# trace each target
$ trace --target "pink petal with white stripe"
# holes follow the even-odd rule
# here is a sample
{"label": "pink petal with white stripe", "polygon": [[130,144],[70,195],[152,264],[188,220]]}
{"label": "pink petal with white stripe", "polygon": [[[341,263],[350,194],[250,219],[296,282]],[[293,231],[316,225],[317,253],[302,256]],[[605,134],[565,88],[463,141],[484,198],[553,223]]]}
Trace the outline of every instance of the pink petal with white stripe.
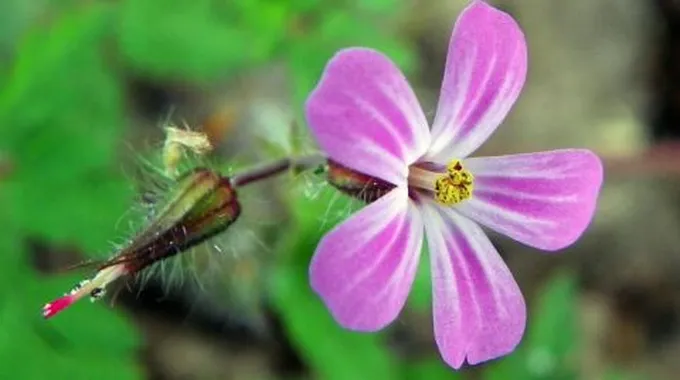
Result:
{"label": "pink petal with white stripe", "polygon": [[308,98],[306,105],[306,116],[313,134],[321,148],[334,160],[352,169],[384,180],[396,185],[405,184],[409,165],[422,156],[429,145],[430,137],[427,121],[417,100],[405,77],[389,58],[374,50],[363,48],[349,48],[339,52],[329,62],[318,85]]}
{"label": "pink petal with white stripe", "polygon": [[383,328],[396,319],[404,305],[414,279],[420,255],[423,236],[422,218],[409,198],[405,188],[397,188],[364,208],[325,236],[318,246],[310,267],[311,286],[320,296],[339,324],[346,328],[359,331],[375,331]]}
{"label": "pink petal with white stripe", "polygon": [[508,113],[518,97],[525,81],[527,69],[527,49],[524,35],[515,21],[511,16],[490,6],[483,1],[473,1],[461,14],[456,23],[450,42],[439,102],[432,130],[432,146],[427,155],[432,162],[447,162],[453,158],[463,158],[468,156],[484,143],[500,124]]}
{"label": "pink petal with white stripe", "polygon": [[479,225],[452,210],[436,205],[426,205],[424,210],[425,226],[431,261],[433,285],[433,310],[435,339],[443,359],[451,366],[458,370],[466,360],[470,364],[475,364],[496,358],[512,352],[522,339],[526,323],[526,306],[521,292],[510,271]]}
{"label": "pink petal with white stripe", "polygon": [[571,244],[579,238],[589,224],[595,211],[597,199],[603,179],[603,169],[600,159],[589,150],[566,149],[546,152],[492,157],[469,158],[465,161],[466,167],[475,175],[475,188],[471,199],[457,205],[456,210],[492,229],[530,246],[544,250],[558,250]]}

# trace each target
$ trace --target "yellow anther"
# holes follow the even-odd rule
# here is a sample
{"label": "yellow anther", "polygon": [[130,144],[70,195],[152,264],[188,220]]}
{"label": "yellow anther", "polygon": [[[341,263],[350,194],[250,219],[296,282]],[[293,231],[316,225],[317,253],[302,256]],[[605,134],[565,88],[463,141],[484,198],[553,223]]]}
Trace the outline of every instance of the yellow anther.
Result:
{"label": "yellow anther", "polygon": [[199,155],[205,155],[213,149],[206,133],[189,130],[187,126],[183,129],[171,125],[165,128],[166,136],[163,151],[163,162],[166,173],[171,179],[178,175],[178,169],[180,162],[183,158],[187,149]]}
{"label": "yellow anther", "polygon": [[464,169],[460,160],[455,160],[447,165],[447,172],[438,177],[435,182],[435,199],[440,203],[446,205],[454,205],[472,197],[474,177],[469,171]]}

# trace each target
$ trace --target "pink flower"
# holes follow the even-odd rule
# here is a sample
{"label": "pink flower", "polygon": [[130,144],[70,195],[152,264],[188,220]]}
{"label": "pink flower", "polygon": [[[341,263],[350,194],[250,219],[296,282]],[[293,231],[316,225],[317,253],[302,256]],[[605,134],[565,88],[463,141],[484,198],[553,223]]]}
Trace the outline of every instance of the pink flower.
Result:
{"label": "pink flower", "polygon": [[573,149],[504,156],[468,158],[502,122],[520,93],[527,71],[527,51],[523,33],[510,16],[479,0],[475,0],[462,12],[453,30],[436,116],[431,128],[413,92],[402,73],[385,55],[366,48],[349,48],[332,57],[318,85],[306,103],[306,115],[316,140],[332,161],[389,185],[382,195],[323,237],[310,266],[311,284],[341,326],[356,331],[378,331],[394,321],[404,305],[414,279],[425,235],[431,259],[435,340],[445,362],[457,369],[466,361],[472,365],[510,353],[519,344],[526,325],[526,305],[517,283],[480,224],[532,247],[550,251],[562,249],[578,239],[592,219],[604,172],[599,158],[590,151]]}

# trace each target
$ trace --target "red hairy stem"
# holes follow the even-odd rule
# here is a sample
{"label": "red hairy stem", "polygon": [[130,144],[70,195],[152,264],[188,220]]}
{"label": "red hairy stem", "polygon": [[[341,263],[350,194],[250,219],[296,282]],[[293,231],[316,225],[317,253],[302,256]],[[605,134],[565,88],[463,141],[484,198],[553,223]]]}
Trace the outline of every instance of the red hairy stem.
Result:
{"label": "red hairy stem", "polygon": [[249,184],[253,183],[273,177],[287,171],[292,171],[297,172],[316,168],[325,164],[326,158],[319,154],[296,157],[288,157],[247,170],[232,176],[231,184],[236,188],[245,186]]}

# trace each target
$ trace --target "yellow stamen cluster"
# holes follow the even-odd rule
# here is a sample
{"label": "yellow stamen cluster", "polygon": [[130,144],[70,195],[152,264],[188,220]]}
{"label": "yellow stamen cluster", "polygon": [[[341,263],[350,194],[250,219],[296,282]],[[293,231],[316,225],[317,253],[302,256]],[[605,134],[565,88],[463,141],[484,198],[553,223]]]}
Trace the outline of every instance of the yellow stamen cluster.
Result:
{"label": "yellow stamen cluster", "polygon": [[473,190],[473,185],[474,177],[469,171],[464,169],[460,160],[454,160],[447,165],[447,173],[438,177],[435,182],[435,199],[440,203],[446,205],[452,205],[457,204],[467,199],[471,198]]}

